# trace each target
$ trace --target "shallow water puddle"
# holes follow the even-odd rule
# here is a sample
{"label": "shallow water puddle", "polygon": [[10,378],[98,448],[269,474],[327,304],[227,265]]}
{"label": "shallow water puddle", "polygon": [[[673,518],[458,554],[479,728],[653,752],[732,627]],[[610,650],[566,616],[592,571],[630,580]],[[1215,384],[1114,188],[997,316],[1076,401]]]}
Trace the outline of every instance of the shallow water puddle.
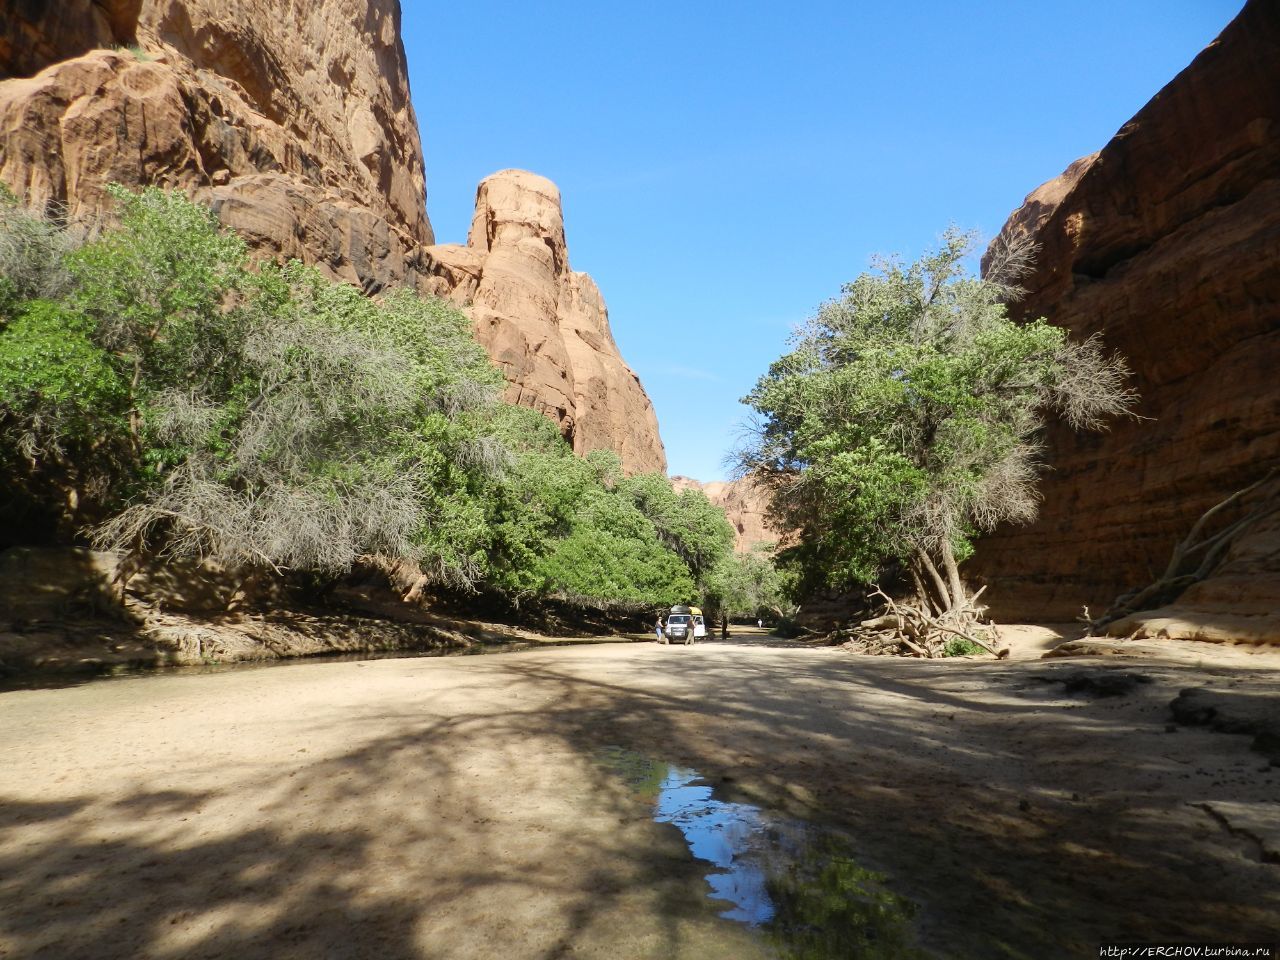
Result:
{"label": "shallow water puddle", "polygon": [[926,955],[916,948],[912,923],[917,906],[884,887],[884,876],[857,865],[846,838],[802,821],[780,817],[760,807],[716,798],[715,789],[694,770],[663,763],[617,746],[604,750],[602,761],[653,806],[653,821],[679,829],[692,856],[712,867],[706,874],[708,904],[723,918],[748,925],[774,946],[782,957],[916,960]]}
{"label": "shallow water puddle", "polygon": [[693,856],[712,864],[716,869],[705,876],[711,888],[711,898],[732,903],[734,908],[722,912],[719,916],[756,926],[773,919],[775,911],[766,883],[770,861],[795,850],[800,837],[792,824],[777,825],[771,830],[760,809],[751,805],[715,800],[712,787],[702,783],[696,771],[669,766],[656,800],[654,818],[656,822],[674,824],[681,832]]}

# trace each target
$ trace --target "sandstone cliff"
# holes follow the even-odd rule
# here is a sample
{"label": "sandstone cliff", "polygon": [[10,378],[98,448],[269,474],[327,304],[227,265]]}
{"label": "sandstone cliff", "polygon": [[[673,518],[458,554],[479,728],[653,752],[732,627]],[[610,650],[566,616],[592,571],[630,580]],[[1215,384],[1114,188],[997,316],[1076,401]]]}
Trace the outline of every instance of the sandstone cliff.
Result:
{"label": "sandstone cliff", "polygon": [[757,544],[776,543],[781,539],[766,523],[767,497],[761,489],[745,480],[703,483],[685,476],[672,476],[672,482],[677,490],[693,489],[702,491],[713,504],[721,508],[735,531],[735,551],[740,552],[750,552]]}
{"label": "sandstone cliff", "polygon": [[[1145,584],[1164,568],[1173,546],[1207,507],[1261,476],[1280,456],[1280,399],[1275,380],[1280,358],[1280,5],[1250,0],[1236,20],[1102,149],[1031,195],[1003,229],[1010,233],[1031,233],[1042,248],[1019,316],[1043,316],[1083,337],[1098,331],[1134,368],[1142,419],[1120,422],[1105,434],[1073,434],[1060,426],[1050,429],[1042,515],[1034,526],[999,533],[983,541],[969,572],[992,582],[993,613],[1000,619],[1073,619],[1086,602],[1096,616],[1124,589]],[[1176,607],[1116,627],[1182,636],[1280,638],[1280,533],[1271,529],[1240,543],[1218,576],[1183,595]]]}
{"label": "sandstone cliff", "polygon": [[214,206],[225,223],[243,233],[261,251],[323,263],[336,275],[373,291],[413,273],[417,248],[434,240],[426,214],[422,155],[399,32],[399,0],[71,0],[67,3],[23,5],[0,26],[0,105],[0,177],[31,204],[62,203],[72,217],[93,217],[106,207],[105,183],[152,184],[182,189]]}
{"label": "sandstone cliff", "polygon": [[373,293],[400,282],[452,297],[473,312],[479,337],[509,378],[508,398],[553,416],[578,452],[613,447],[628,471],[666,470],[653,407],[612,340],[604,301],[589,276],[569,270],[558,190],[545,179],[511,172],[494,176],[481,184],[471,239],[466,247],[436,247],[427,215],[422,153],[401,41],[399,0],[62,0],[54,3],[20,3],[0,21],[0,179],[32,204],[64,208],[71,217],[93,219],[107,207],[106,183],[176,187],[207,203],[262,254],[300,258]]}
{"label": "sandstone cliff", "polygon": [[615,449],[628,472],[665,472],[666,461],[653,408],[638,379],[622,359],[611,334],[605,302],[591,277],[570,269],[559,190],[548,179],[523,171],[505,170],[488,177],[478,187],[475,213],[466,245],[435,245],[424,250],[430,290],[464,305],[474,319],[479,340],[502,367],[508,381],[507,399],[537,409],[556,419],[576,452],[584,454],[596,449]]}

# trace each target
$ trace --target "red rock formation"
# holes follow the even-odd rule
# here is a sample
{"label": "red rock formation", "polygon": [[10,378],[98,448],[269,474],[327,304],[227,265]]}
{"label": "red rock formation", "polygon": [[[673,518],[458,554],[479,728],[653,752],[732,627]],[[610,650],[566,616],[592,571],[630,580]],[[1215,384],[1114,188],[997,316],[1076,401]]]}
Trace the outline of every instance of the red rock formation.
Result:
{"label": "red rock formation", "polygon": [[242,233],[261,251],[322,263],[335,275],[374,290],[414,273],[417,247],[434,240],[426,214],[422,156],[400,37],[398,0],[110,0],[72,0],[67,4],[35,4],[35,16],[5,15],[0,75],[17,77],[0,83],[0,177],[31,204],[58,202],[74,217],[94,217],[109,204],[102,188],[109,182],[179,188],[213,205],[224,222]]}
{"label": "red rock formation", "polygon": [[476,207],[467,245],[438,245],[425,249],[430,288],[463,304],[475,321],[478,338],[503,369],[509,384],[507,399],[537,409],[556,419],[577,453],[584,454],[596,449],[615,449],[628,472],[665,472],[666,462],[654,410],[637,377],[622,359],[610,331],[606,305],[592,278],[570,269],[559,190],[549,180],[527,172],[509,169],[486,178],[478,187]]}
{"label": "red rock formation", "polygon": [[[1118,423],[1106,434],[1073,434],[1059,425],[1049,431],[1042,517],[1033,527],[999,532],[981,543],[969,572],[993,583],[989,596],[997,619],[1059,619],[1077,616],[1085,603],[1097,615],[1124,589],[1149,583],[1204,509],[1257,478],[1280,459],[1280,393],[1275,382],[1280,353],[1280,4],[1250,0],[1236,20],[1096,155],[1077,162],[1060,178],[1034,192],[1004,227],[1008,234],[1032,233],[1042,249],[1019,316],[1042,316],[1082,337],[1099,332],[1134,368],[1142,419]],[[1274,530],[1241,543],[1219,576],[1182,596],[1177,609],[1150,616],[1153,632],[1280,636],[1280,562]],[[1132,631],[1143,624],[1128,621],[1117,627]]]}
{"label": "red rock formation", "polygon": [[422,154],[401,41],[399,0],[60,0],[56,3],[20,3],[0,21],[0,179],[33,205],[62,205],[73,218],[94,218],[108,208],[105,184],[172,186],[206,202],[261,253],[303,259],[372,293],[403,282],[472,302],[479,336],[508,375],[510,398],[553,415],[579,452],[611,446],[629,471],[666,470],[653,407],[612,340],[604,302],[590,277],[569,270],[558,193],[551,183],[531,175],[498,175],[481,185],[471,240],[467,247],[436,247],[426,211]]}
{"label": "red rock formation", "polygon": [[0,80],[15,76],[30,76],[54,62],[75,57],[96,48],[122,47],[136,43],[138,19],[142,0],[16,0],[0,22]]}
{"label": "red rock formation", "polygon": [[745,480],[703,483],[685,476],[672,476],[672,482],[677,490],[693,489],[702,491],[713,504],[721,508],[735,531],[735,550],[739,552],[750,552],[758,544],[775,543],[781,538],[766,524],[767,498],[761,489]]}

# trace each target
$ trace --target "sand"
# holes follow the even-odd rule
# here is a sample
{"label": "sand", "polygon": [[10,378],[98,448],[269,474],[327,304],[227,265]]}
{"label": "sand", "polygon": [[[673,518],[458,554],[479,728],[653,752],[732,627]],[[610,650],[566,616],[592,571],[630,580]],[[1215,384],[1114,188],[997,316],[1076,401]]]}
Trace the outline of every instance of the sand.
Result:
{"label": "sand", "polygon": [[[100,681],[72,688],[0,692],[0,957],[99,958],[668,958],[768,956],[769,946],[749,929],[718,917],[697,863],[673,826],[652,823],[650,806],[600,760],[611,744],[698,769],[723,794],[838,830],[895,891],[919,904],[914,933],[930,956],[1086,957],[1102,938],[1243,940],[1275,937],[1280,913],[1280,773],[1241,736],[1171,725],[1168,704],[1181,688],[1206,685],[1260,703],[1280,691],[1275,658],[1240,656],[1226,664],[1117,659],[936,662],[854,657],[838,649],[797,646],[739,631],[739,642],[679,647],[623,643],[474,657],[307,663],[213,674]],[[1151,679],[1120,696],[1067,695],[1060,680],[1082,671],[1139,673]]]}

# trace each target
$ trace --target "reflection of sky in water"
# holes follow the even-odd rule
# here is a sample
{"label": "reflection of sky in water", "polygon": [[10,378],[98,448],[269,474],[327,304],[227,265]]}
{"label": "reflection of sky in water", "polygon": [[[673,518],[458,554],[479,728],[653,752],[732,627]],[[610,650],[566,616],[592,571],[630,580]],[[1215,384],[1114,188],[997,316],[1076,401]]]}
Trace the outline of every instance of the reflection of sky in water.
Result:
{"label": "reflection of sky in water", "polygon": [[768,922],[774,915],[774,906],[766,889],[766,879],[772,859],[770,855],[783,840],[778,825],[767,822],[759,808],[749,805],[719,801],[712,798],[712,787],[701,784],[694,770],[669,767],[656,803],[655,821],[674,824],[682,833],[693,855],[719,868],[706,876],[715,898],[733,903],[735,908],[721,913],[722,917],[756,926]]}
{"label": "reflection of sky in water", "polygon": [[848,839],[817,826],[777,816],[752,805],[714,800],[713,791],[694,770],[674,766],[620,746],[604,747],[600,758],[641,796],[654,802],[653,821],[675,825],[696,858],[710,865],[708,902],[733,905],[719,916],[754,927],[781,955],[792,960],[857,957],[861,960],[922,960],[926,955],[916,947],[913,927],[916,905],[887,889],[882,875],[859,866]]}

